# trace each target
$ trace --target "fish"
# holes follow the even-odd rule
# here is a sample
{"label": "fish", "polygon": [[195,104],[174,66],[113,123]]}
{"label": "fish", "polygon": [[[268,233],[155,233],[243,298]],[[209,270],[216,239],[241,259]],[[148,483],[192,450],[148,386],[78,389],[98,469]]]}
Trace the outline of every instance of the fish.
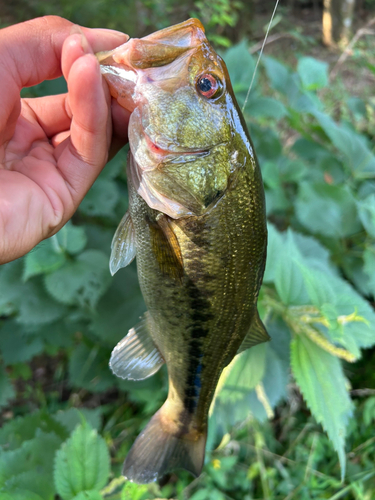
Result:
{"label": "fish", "polygon": [[221,373],[237,354],[270,338],[258,314],[257,301],[266,262],[267,234],[264,192],[259,164],[244,119],[235,98],[225,63],[208,42],[203,25],[195,18],[138,39],[134,38],[114,50],[97,54],[104,77],[114,98],[131,113],[128,132],[130,149],[127,164],[129,208],[119,225],[113,239],[110,266],[112,275],[136,258],[139,282],[148,311],[114,349],[109,363],[114,375],[131,380],[141,380],[151,376],[166,363],[169,382],[168,398],[135,441],[124,461],[123,475],[129,480],[141,484],[152,482],[181,467],[198,477],[204,464],[209,411]]}

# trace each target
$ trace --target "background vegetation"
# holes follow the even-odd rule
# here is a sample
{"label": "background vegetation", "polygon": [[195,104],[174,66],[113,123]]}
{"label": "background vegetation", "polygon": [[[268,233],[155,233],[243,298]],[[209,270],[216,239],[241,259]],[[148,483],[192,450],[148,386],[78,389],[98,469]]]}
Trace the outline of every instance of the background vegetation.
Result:
{"label": "background vegetation", "polygon": [[[267,48],[244,112],[259,159],[265,184],[269,225],[269,257],[259,305],[273,342],[248,350],[226,370],[210,422],[206,464],[202,476],[195,481],[185,472],[171,475],[159,484],[140,486],[125,482],[120,476],[122,462],[136,436],[168,394],[166,370],[143,382],[126,382],[114,377],[107,367],[111,349],[136,322],[145,308],[139,288],[134,263],[111,278],[108,269],[111,238],[128,204],[124,169],[126,151],[121,151],[105,168],[70,223],[23,258],[0,268],[0,500],[74,500],[178,498],[251,500],[256,499],[372,499],[375,495],[375,376],[373,372],[375,335],[375,159],[373,148],[375,125],[375,102],[372,92],[375,71],[374,42],[371,37],[360,39],[343,65],[334,66],[340,54],[323,49],[313,23],[303,24],[304,14],[315,15],[301,3],[298,22],[283,7],[275,19],[277,41]],[[242,107],[255,67],[256,46],[233,37],[233,29],[262,41],[265,31],[251,28],[271,16],[254,3],[256,16],[239,1],[221,0],[215,3],[200,0],[179,7],[174,0],[125,2],[116,1],[45,2],[17,0],[11,9],[0,3],[2,25],[45,13],[60,14],[82,24],[120,28],[139,36],[193,14],[201,17],[226,60],[239,103]],[[66,84],[59,79],[24,91],[24,96],[63,92]],[[122,18],[135,20],[125,27]]]}

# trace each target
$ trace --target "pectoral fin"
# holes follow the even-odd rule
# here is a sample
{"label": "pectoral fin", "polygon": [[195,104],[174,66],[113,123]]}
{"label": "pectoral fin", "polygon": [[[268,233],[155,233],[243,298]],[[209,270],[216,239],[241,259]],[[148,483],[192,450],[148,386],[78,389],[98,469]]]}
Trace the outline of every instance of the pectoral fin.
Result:
{"label": "pectoral fin", "polygon": [[136,255],[135,234],[133,224],[129,212],[127,211],[121,221],[117,229],[113,238],[111,248],[112,250],[110,260],[110,271],[113,276],[120,268],[125,267],[132,262]]}
{"label": "pectoral fin", "polygon": [[249,348],[259,344],[270,340],[270,337],[267,332],[264,325],[259,316],[257,309],[256,308],[251,325],[249,331],[245,337],[240,347],[237,352],[237,355]]}
{"label": "pectoral fin", "polygon": [[151,337],[149,330],[151,319],[147,312],[142,319],[135,327],[130,329],[128,333],[116,346],[112,352],[109,365],[114,374],[121,378],[131,380],[142,380],[149,377],[158,371],[164,363],[163,358]]}
{"label": "pectoral fin", "polygon": [[164,214],[160,214],[155,222],[149,221],[149,224],[153,251],[162,273],[168,275],[174,279],[181,279],[183,275],[183,262],[182,255],[178,240],[172,228],[168,217]]}

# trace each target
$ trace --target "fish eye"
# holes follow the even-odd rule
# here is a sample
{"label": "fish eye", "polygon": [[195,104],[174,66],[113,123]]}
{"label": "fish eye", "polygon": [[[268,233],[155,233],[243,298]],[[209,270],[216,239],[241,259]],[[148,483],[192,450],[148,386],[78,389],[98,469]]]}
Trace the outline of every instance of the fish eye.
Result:
{"label": "fish eye", "polygon": [[212,75],[207,73],[200,76],[197,82],[196,86],[200,94],[207,98],[211,98],[216,96],[217,92],[222,88],[222,83],[216,77]]}

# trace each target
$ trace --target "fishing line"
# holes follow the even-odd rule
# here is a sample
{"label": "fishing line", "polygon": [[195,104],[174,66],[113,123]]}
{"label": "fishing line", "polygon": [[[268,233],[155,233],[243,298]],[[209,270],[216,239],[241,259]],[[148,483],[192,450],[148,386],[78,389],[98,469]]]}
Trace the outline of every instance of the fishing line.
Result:
{"label": "fishing line", "polygon": [[244,112],[249,96],[254,80],[257,70],[263,51],[269,32],[271,28],[273,19],[275,15],[279,2],[279,0],[276,0],[276,3],[272,14],[271,19],[267,28],[266,34],[260,51],[258,59],[256,63],[251,82],[246,96],[245,101],[242,108],[242,112]]}

